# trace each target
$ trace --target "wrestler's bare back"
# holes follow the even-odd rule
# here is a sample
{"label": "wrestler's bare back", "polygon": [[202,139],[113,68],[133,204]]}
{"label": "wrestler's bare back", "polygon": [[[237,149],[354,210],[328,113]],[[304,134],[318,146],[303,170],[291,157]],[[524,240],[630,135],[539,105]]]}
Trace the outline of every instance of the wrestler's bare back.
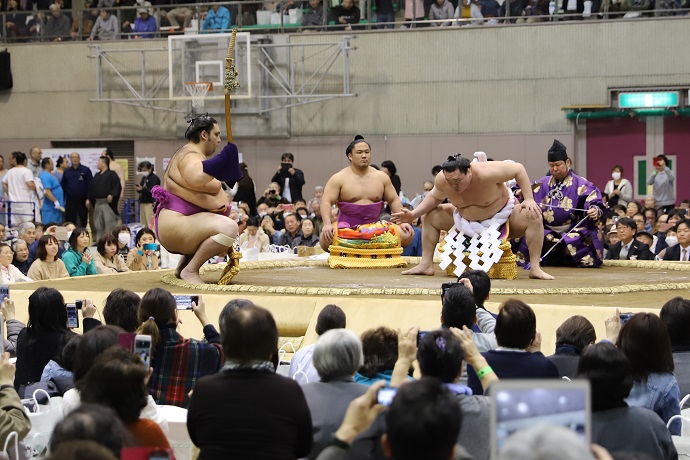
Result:
{"label": "wrestler's bare back", "polygon": [[351,167],[347,167],[337,173],[330,178],[326,186],[325,191],[338,191],[337,197],[336,201],[357,204],[371,204],[383,200],[386,183],[386,181],[390,182],[386,174],[371,167],[361,172],[354,172]]}
{"label": "wrestler's bare back", "polygon": [[435,188],[443,195],[457,208],[461,216],[472,221],[479,221],[491,218],[504,207],[510,195],[509,191],[503,182],[513,179],[500,162],[490,162],[482,163],[476,162],[471,164],[468,176],[464,181],[470,179],[468,187],[463,183],[457,184],[448,182],[442,170],[435,178]]}
{"label": "wrestler's bare back", "polygon": [[216,209],[229,204],[228,196],[222,190],[220,181],[209,176],[203,172],[202,162],[208,158],[192,144],[188,143],[173,155],[164,176],[163,186],[166,190],[187,201],[208,210]]}

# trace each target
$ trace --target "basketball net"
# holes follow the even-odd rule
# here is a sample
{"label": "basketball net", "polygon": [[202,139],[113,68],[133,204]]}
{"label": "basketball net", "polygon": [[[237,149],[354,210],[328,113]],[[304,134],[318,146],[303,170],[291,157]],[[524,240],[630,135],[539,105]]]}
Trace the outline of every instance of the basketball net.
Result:
{"label": "basketball net", "polygon": [[204,104],[204,99],[209,90],[212,90],[213,86],[211,82],[186,82],[184,86],[190,95],[192,99],[192,106],[195,108],[202,107]]}

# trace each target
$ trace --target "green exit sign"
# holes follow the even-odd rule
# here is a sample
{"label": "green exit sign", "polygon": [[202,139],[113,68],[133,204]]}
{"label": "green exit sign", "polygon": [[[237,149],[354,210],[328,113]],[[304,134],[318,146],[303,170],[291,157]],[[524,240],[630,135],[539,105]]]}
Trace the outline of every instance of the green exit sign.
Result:
{"label": "green exit sign", "polygon": [[671,91],[669,92],[644,92],[622,93],[618,93],[618,102],[619,108],[658,108],[675,107],[679,106],[680,93],[676,91]]}

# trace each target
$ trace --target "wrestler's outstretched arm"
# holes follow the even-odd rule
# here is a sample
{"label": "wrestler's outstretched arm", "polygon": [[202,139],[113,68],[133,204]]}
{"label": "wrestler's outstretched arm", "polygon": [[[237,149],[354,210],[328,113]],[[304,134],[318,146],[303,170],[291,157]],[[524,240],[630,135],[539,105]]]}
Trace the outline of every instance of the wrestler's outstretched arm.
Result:
{"label": "wrestler's outstretched arm", "polygon": [[422,216],[439,206],[447,196],[441,189],[443,187],[442,182],[445,182],[445,179],[441,173],[436,178],[434,188],[425,197],[422,201],[413,211],[403,208],[398,213],[394,212],[392,215],[392,221],[395,223],[411,223],[417,218]]}

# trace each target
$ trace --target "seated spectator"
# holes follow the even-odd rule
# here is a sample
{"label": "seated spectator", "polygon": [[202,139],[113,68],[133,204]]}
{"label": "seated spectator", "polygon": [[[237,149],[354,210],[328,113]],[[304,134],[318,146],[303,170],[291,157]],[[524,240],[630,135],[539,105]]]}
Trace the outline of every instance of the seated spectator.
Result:
{"label": "seated spectator", "polygon": [[132,237],[130,228],[125,225],[119,225],[112,230],[112,234],[117,238],[118,242],[118,253],[123,259],[126,263],[128,254],[131,248],[130,247]]}
{"label": "seated spectator", "polygon": [[[300,348],[293,356],[290,365],[288,377],[294,379],[302,384],[320,381],[319,375],[313,363],[313,354],[315,350],[316,344],[312,344]],[[346,328],[346,316],[343,310],[339,307],[330,303],[322,309],[318,316],[315,331],[319,337],[328,331],[334,329],[342,329]]]}
{"label": "seated spectator", "polygon": [[22,388],[31,383],[38,382],[47,363],[62,352],[62,347],[69,341],[64,336],[71,338],[74,334],[67,326],[67,313],[63,296],[60,292],[53,288],[39,287],[29,296],[28,309],[29,317],[28,326],[20,331],[17,341],[17,372],[15,378],[15,387],[19,390],[20,396],[23,396]]}
{"label": "seated spectator", "polygon": [[[138,320],[138,310],[141,299],[137,294],[131,291],[118,288],[110,293],[106,299],[103,309],[103,317],[106,325],[118,326],[127,332],[135,332],[140,324]],[[101,325],[101,321],[91,318],[84,317],[83,322],[83,329],[85,333],[88,331]]]}
{"label": "seated spectator", "polygon": [[46,23],[43,31],[43,35],[47,41],[60,41],[65,40],[70,37],[70,31],[71,21],[66,15],[62,14],[60,6],[56,3],[52,3],[49,8],[51,14]]}
{"label": "seated spectator", "polygon": [[101,404],[114,409],[134,438],[139,446],[166,448],[171,448],[163,431],[154,421],[141,417],[143,410],[147,405],[149,395],[146,384],[149,370],[138,355],[115,344],[99,355],[95,360],[90,370],[77,384],[83,402],[89,404]]}
{"label": "seated spectator", "polygon": [[[631,218],[636,214],[641,213],[642,209],[641,205],[636,201],[634,200],[630,200],[626,206],[626,211],[625,216]],[[614,209],[615,211],[615,206]]]}
{"label": "seated spectator", "polygon": [[352,30],[352,25],[359,24],[361,15],[360,10],[354,3],[354,0],[342,0],[341,4],[334,7],[331,12],[331,21],[335,21],[335,28],[337,29]]}
{"label": "seated spectator", "polygon": [[8,352],[0,353],[0,442],[5,446],[7,438],[12,432],[17,432],[19,442],[26,437],[31,429],[31,423],[20,399],[14,388],[15,366],[9,362],[10,356]]}
{"label": "seated spectator", "polygon": [[117,460],[121,457],[116,457],[113,453],[103,446],[94,441],[84,440],[79,440],[75,441],[69,441],[61,443],[59,447],[43,458],[46,460],[81,460],[87,458],[91,460]]}
{"label": "seated spectator", "polygon": [[612,452],[633,452],[637,454],[645,454],[654,459],[671,459],[678,458],[671,436],[664,423],[655,413],[645,407],[628,406],[627,399],[633,385],[633,369],[625,354],[611,343],[603,342],[586,347],[582,353],[578,368],[578,378],[585,378],[590,381],[591,389],[592,425],[591,430],[593,443],[600,445]]}
{"label": "seated spectator", "polygon": [[[454,395],[437,379],[429,377],[402,386],[397,392],[385,416],[386,432],[382,437],[381,442],[386,458],[406,460],[411,459],[439,460],[444,459],[465,459],[470,458],[463,449],[455,444],[461,427],[462,418]],[[333,443],[319,455],[318,460],[337,459],[347,458],[347,449],[356,437],[370,425],[385,408],[377,402],[377,391],[384,385],[380,382],[351,403],[342,424],[335,434]]]}
{"label": "seated spectator", "polygon": [[8,284],[16,282],[28,282],[33,280],[23,274],[16,266],[12,264],[13,256],[14,254],[10,246],[4,243],[0,243],[0,284]]}
{"label": "seated spectator", "polygon": [[[535,425],[528,425],[512,434],[508,437],[498,453],[497,460],[519,460],[557,458],[561,460],[596,460],[613,459],[605,450],[606,456],[594,455],[595,447],[588,445],[583,441],[583,437],[571,429],[559,425],[546,423],[540,423]],[[603,449],[599,446],[595,453],[600,454]]]}
{"label": "seated spectator", "polygon": [[270,241],[268,235],[260,227],[260,222],[258,217],[252,216],[247,221],[246,231],[240,235],[239,243],[241,249],[247,249],[256,248],[260,252],[267,252]]}
{"label": "seated spectator", "polygon": [[314,347],[313,362],[321,381],[314,380],[302,387],[311,414],[314,438],[314,445],[307,458],[314,459],[331,441],[333,435],[341,423],[350,402],[367,391],[367,387],[353,381],[353,377],[363,363],[362,345],[358,336],[354,333],[345,329],[333,329],[321,334]]}
{"label": "seated spectator", "polygon": [[[511,19],[506,19],[506,22],[515,23],[523,14],[525,6],[523,0],[508,0],[508,2],[503,2],[500,7],[498,17],[503,18],[507,16]],[[506,14],[506,3],[509,3],[508,12],[510,14]]]}
{"label": "seated spectator", "polygon": [[[184,6],[176,6],[179,4],[189,3],[185,0],[172,0],[166,3],[172,4],[175,7],[167,11],[165,10],[161,11],[161,17],[165,18],[170,24],[170,26],[177,30],[183,30],[189,27],[194,11],[188,7]],[[181,28],[179,23],[179,19],[183,19],[183,27]]]}
{"label": "seated spectator", "polygon": [[130,271],[122,257],[118,253],[118,240],[112,233],[105,233],[99,240],[97,246],[97,253],[95,256],[95,263],[96,269],[99,274],[109,274]]}
{"label": "seated spectator", "polygon": [[93,404],[84,404],[67,415],[55,426],[50,439],[50,449],[54,452],[58,450],[61,445],[74,441],[93,441],[106,448],[119,460],[122,448],[136,445],[134,439],[116,413],[112,408]]}
{"label": "seated spectator", "polygon": [[2,314],[6,331],[6,339],[3,340],[4,346],[4,351],[10,353],[11,357],[16,357],[16,351],[18,336],[22,329],[23,329],[27,326],[16,318],[15,302],[9,298],[6,298],[0,306],[0,311]]}
{"label": "seated spectator", "polygon": [[18,238],[23,240],[29,245],[33,243],[36,239],[35,223],[30,222],[24,222],[18,226],[17,232]]}
{"label": "seated spectator", "polygon": [[279,244],[280,239],[282,235],[282,232],[275,229],[275,223],[273,219],[270,215],[266,215],[261,218],[261,228],[269,237],[270,244]]}
{"label": "seated spectator", "polygon": [[[442,328],[449,328],[454,327],[460,329],[464,326],[470,328],[477,324],[478,314],[481,311],[483,315],[487,315],[492,319],[485,319],[485,323],[495,324],[493,317],[484,309],[477,309],[475,305],[476,299],[472,292],[463,283],[457,283],[449,288],[443,296],[441,318]],[[498,348],[495,335],[491,333],[475,332],[472,334],[476,345],[480,352],[484,352]]]}
{"label": "seated spectator", "polygon": [[187,428],[192,441],[200,450],[200,458],[232,458],[275,459],[301,458],[309,454],[312,446],[312,421],[304,395],[297,383],[275,373],[277,353],[278,331],[274,319],[269,311],[260,307],[245,307],[229,312],[222,323],[221,331],[226,362],[221,371],[198,380],[191,398],[187,419]]}
{"label": "seated spectator", "polygon": [[361,336],[364,356],[364,363],[355,376],[355,382],[370,386],[378,380],[390,381],[396,361],[398,357],[398,334],[393,330],[386,327],[377,327],[379,328],[366,330]]}
{"label": "seated spectator", "polygon": [[219,334],[213,325],[209,322],[205,312],[205,306],[201,297],[198,305],[193,304],[193,311],[203,327],[205,342],[184,338],[176,330],[178,323],[178,313],[174,296],[164,289],[155,288],[146,292],[141,301],[138,312],[139,326],[137,333],[152,336],[152,355],[151,366],[153,370],[148,384],[150,392],[157,404],[165,404],[186,407],[189,403],[189,394],[199,378],[203,376],[217,373],[224,360]]}
{"label": "seated spectator", "polygon": [[327,19],[324,14],[324,8],[321,0],[309,0],[307,11],[303,13],[302,22],[303,32],[315,32],[322,31],[325,25]]}
{"label": "seated spectator", "polygon": [[151,229],[143,228],[137,232],[135,239],[135,247],[130,250],[127,259],[127,267],[133,271],[140,271],[159,270],[159,261],[155,249],[147,249],[146,245],[155,245],[155,234]]}
{"label": "seated spectator", "polygon": [[679,222],[674,228],[678,243],[665,249],[663,256],[663,260],[672,261],[690,261],[690,220],[685,219]]}
{"label": "seated spectator", "polygon": [[70,338],[67,336],[62,336],[66,339],[69,339],[62,349],[61,353],[53,359],[50,360],[43,370],[40,381],[45,382],[53,381],[59,389],[62,389],[61,394],[64,395],[64,393],[74,388],[74,380],[73,376],[74,362],[77,347],[82,337],[81,335],[75,335]]}
{"label": "seated spectator", "polygon": [[29,250],[28,245],[26,241],[22,239],[18,239],[13,242],[12,247],[14,254],[12,264],[19,269],[21,273],[28,276],[29,269],[34,261],[34,259],[29,257]]}
{"label": "seated spectator", "polygon": [[[37,253],[39,240],[41,235],[39,234],[37,239],[29,245],[29,258],[35,260],[37,259]],[[46,226],[43,236],[47,235],[54,236],[56,235],[57,228],[59,224],[52,222],[48,222]],[[64,252],[64,248],[62,244],[58,240],[58,253],[57,258],[61,259]]]}
{"label": "seated spectator", "polygon": [[495,320],[496,316],[485,308],[484,304],[490,297],[491,285],[491,281],[487,273],[483,270],[467,270],[458,278],[458,282],[462,282],[463,279],[467,279],[471,285],[466,287],[470,288],[475,299],[475,303],[477,308],[477,323],[471,327],[476,332],[482,332],[488,334],[493,334],[495,327]]}
{"label": "seated spectator", "polygon": [[120,33],[118,20],[116,16],[112,14],[110,10],[106,9],[101,9],[100,15],[95,24],[88,39],[90,42],[97,38],[99,40],[112,40],[119,39],[119,33]]}
{"label": "seated spectator", "polygon": [[616,226],[619,242],[611,246],[606,255],[606,260],[653,260],[654,256],[647,245],[639,241],[634,238],[637,231],[637,225],[633,219],[625,217],[618,220]]}
{"label": "seated spectator", "polygon": [[65,278],[69,278],[70,276],[64,263],[58,256],[59,248],[59,242],[54,236],[48,235],[44,235],[39,239],[39,243],[37,251],[37,259],[32,264],[28,272],[28,277],[36,281],[41,280],[47,280]]}
{"label": "seated spectator", "polygon": [[[414,235],[411,243],[403,249],[402,256],[405,257],[421,257],[422,253],[422,230],[420,226],[420,219],[416,219],[410,224],[414,232]],[[404,203],[403,207],[411,211],[414,210],[413,206],[408,203]]]}
{"label": "seated spectator", "polygon": [[[92,30],[99,17],[99,11],[97,8],[93,7],[90,1],[85,1],[83,10],[79,13],[75,14],[70,31],[70,35],[73,40],[78,41],[86,39],[90,36]],[[65,170],[60,168],[62,164],[67,165],[67,161],[64,157],[60,157],[56,166],[57,170],[54,174],[60,182],[62,179],[62,172],[60,172]],[[80,19],[81,21],[81,36],[80,33]]]}
{"label": "seated spectator", "polygon": [[69,248],[63,254],[62,259],[71,277],[97,274],[95,263],[92,256],[88,250],[90,243],[90,236],[88,230],[82,227],[76,227],[69,237]]}
{"label": "seated spectator", "polygon": [[292,248],[296,247],[295,242],[298,238],[303,236],[301,231],[300,224],[299,216],[293,213],[286,213],[284,216],[285,230],[282,234],[279,240],[278,244],[281,246],[288,246]]}
{"label": "seated spectator", "polygon": [[202,33],[217,32],[224,32],[230,29],[231,17],[229,10],[225,7],[217,4],[214,4],[208,12],[202,26]]}
{"label": "seated spectator", "polygon": [[18,8],[18,4],[17,0],[11,0],[7,3],[8,9],[4,17],[7,37],[9,42],[22,42],[28,35],[28,14],[21,12]]}
{"label": "seated spectator", "polygon": [[137,11],[138,15],[132,28],[133,39],[146,39],[155,38],[157,30],[157,26],[155,18],[149,14],[148,9],[144,8],[139,8]]}
{"label": "seated spectator", "polygon": [[[475,368],[484,369],[488,366],[486,360],[479,352],[474,342],[471,331],[466,328],[462,330],[457,329],[432,331],[426,334],[416,347],[417,328],[400,336],[399,358],[396,364],[391,386],[398,386],[406,376],[406,371],[415,359],[418,361],[422,378],[436,378],[456,396],[462,420],[472,420],[471,424],[463,422],[457,441],[475,459],[488,459],[490,454],[490,443],[485,441],[490,438],[490,399],[485,396],[473,396],[470,389],[460,383],[465,365],[464,361]],[[495,374],[489,369],[483,375],[481,381],[482,386],[485,390],[494,382],[498,380]],[[381,435],[385,430],[384,426],[376,426]]]}
{"label": "seated spectator", "polygon": [[280,204],[289,204],[289,201],[284,197],[280,195],[280,185],[276,182],[271,182],[266,190],[265,190],[263,195],[258,199],[257,204],[257,210],[259,210],[259,204],[265,203],[269,208],[276,208]]}
{"label": "seated spectator", "polygon": [[293,241],[294,247],[301,246],[311,247],[315,247],[319,245],[319,235],[315,231],[314,222],[309,218],[303,218],[301,221],[301,235],[298,235]]}
{"label": "seated spectator", "polygon": [[679,297],[675,297],[664,304],[660,312],[660,317],[667,327],[671,343],[674,363],[674,374],[678,383],[681,397],[690,394],[690,300]]}
{"label": "seated spectator", "polygon": [[594,327],[588,319],[580,315],[574,315],[561,324],[556,331],[556,347],[555,354],[547,357],[558,369],[560,375],[572,379],[576,377],[580,355],[585,347],[596,342],[596,334]]}
{"label": "seated spectator", "polygon": [[[461,0],[455,10],[453,18],[464,20],[458,23],[462,26],[472,24],[481,24],[483,18],[478,0]],[[473,18],[475,20],[468,21]]]}
{"label": "seated spectator", "polygon": [[[624,352],[631,364],[634,381],[630,394],[625,401],[632,406],[644,407],[657,413],[665,425],[672,416],[680,414],[680,392],[678,384],[673,374],[674,364],[669,334],[664,323],[658,316],[648,313],[638,313],[628,320],[621,328],[615,345]],[[670,426],[671,434],[680,434],[680,421],[676,420]]]}
{"label": "seated spectator", "polygon": [[[533,310],[525,303],[516,299],[509,299],[501,306],[496,320],[495,333],[498,349],[482,353],[489,365],[500,379],[539,378],[559,378],[559,372],[555,365],[544,356],[539,349],[542,340],[536,329],[536,317]],[[468,365],[468,385],[472,390],[474,394],[483,394],[482,388],[476,374],[476,370]]]}

